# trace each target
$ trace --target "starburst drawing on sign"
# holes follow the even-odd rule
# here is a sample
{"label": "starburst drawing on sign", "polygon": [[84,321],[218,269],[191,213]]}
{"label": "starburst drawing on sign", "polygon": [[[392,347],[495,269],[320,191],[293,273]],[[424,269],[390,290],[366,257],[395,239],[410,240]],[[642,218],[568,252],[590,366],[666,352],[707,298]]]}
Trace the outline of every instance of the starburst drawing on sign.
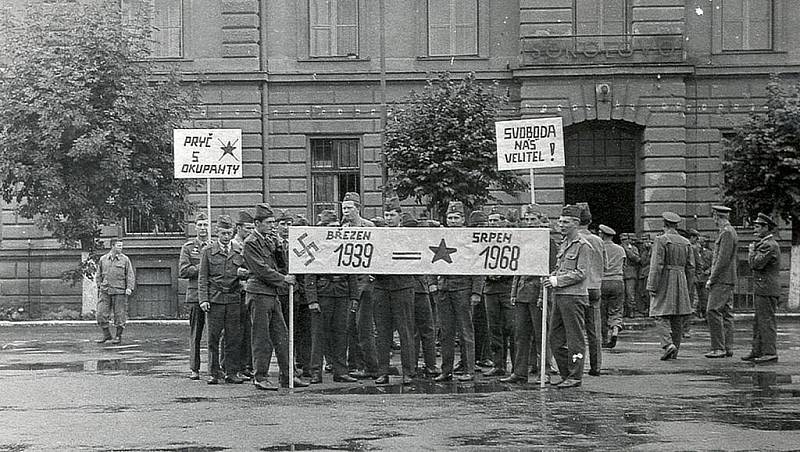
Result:
{"label": "starburst drawing on sign", "polygon": [[224,152],[221,156],[218,161],[225,157],[227,155],[229,155],[238,161],[238,159],[233,153],[236,148],[236,144],[238,141],[238,139],[231,143],[230,139],[225,145],[222,141],[218,139],[218,140],[222,146],[220,149]]}

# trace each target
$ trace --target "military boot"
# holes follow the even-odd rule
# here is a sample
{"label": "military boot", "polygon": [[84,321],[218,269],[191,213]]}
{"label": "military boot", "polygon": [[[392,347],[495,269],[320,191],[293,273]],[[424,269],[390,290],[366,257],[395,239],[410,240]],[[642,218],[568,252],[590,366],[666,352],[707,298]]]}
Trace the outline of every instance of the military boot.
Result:
{"label": "military boot", "polygon": [[112,336],[108,327],[102,329],[103,333],[103,337],[100,339],[95,340],[96,343],[101,344],[109,341],[112,340]]}
{"label": "military boot", "polygon": [[122,340],[122,336],[124,328],[122,327],[117,327],[117,332],[116,337],[110,342],[113,344],[121,344]]}

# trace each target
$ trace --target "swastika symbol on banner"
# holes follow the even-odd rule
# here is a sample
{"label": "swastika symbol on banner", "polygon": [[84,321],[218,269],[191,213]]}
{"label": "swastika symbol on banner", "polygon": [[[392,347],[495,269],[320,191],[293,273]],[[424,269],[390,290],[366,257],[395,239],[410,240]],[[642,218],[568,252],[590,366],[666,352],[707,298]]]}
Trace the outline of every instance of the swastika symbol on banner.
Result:
{"label": "swastika symbol on banner", "polygon": [[308,237],[308,233],[304,233],[299,237],[298,237],[297,241],[302,247],[302,249],[293,248],[292,252],[293,251],[298,258],[304,255],[308,255],[309,259],[305,261],[304,265],[307,266],[313,262],[316,258],[312,251],[319,251],[318,246],[313,242],[306,244],[303,240]]}

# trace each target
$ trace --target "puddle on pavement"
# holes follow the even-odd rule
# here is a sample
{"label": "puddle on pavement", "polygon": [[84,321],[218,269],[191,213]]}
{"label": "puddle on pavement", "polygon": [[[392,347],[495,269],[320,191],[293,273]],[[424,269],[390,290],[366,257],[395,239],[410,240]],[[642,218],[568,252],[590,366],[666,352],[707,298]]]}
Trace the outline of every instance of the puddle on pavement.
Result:
{"label": "puddle on pavement", "polygon": [[374,395],[397,394],[463,394],[490,393],[526,390],[539,390],[539,384],[514,385],[491,382],[452,382],[438,383],[422,380],[416,380],[411,384],[407,385],[397,384],[382,385],[364,384],[341,386],[317,390],[311,389],[306,392],[329,395]]}
{"label": "puddle on pavement", "polygon": [[158,363],[153,361],[134,360],[108,359],[106,360],[92,360],[77,362],[60,362],[38,363],[13,363],[0,365],[0,371],[34,371],[57,370],[67,372],[85,372],[126,371],[133,371],[135,372],[149,370]]}
{"label": "puddle on pavement", "polygon": [[[330,450],[355,451],[360,451],[373,450],[374,448],[362,442],[364,438],[357,440],[346,440],[344,444],[329,445],[321,444],[300,443],[286,444],[265,447],[258,449],[261,451],[307,451]],[[377,440],[382,438],[366,438],[366,440]]]}
{"label": "puddle on pavement", "polygon": [[193,403],[212,402],[216,402],[219,398],[205,397],[180,397],[173,399],[176,403]]}

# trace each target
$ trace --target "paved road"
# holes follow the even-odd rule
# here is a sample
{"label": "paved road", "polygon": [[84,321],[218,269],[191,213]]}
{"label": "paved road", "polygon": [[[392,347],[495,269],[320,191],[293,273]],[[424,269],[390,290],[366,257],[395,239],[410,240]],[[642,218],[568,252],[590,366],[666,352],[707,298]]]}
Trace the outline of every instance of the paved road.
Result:
{"label": "paved road", "polygon": [[428,380],[417,380],[413,386],[331,383],[328,373],[325,384],[277,393],[257,392],[250,384],[210,386],[186,379],[188,326],[182,325],[131,325],[126,331],[126,343],[120,346],[99,346],[92,342],[98,332],[94,326],[1,326],[0,335],[0,451],[67,450],[214,451],[225,450],[508,450],[531,449],[644,450],[798,450],[800,441],[800,321],[788,319],[779,325],[779,363],[757,367],[737,359],[748,351],[751,323],[738,321],[735,358],[711,360],[702,357],[709,341],[706,327],[697,324],[677,361],[661,362],[655,334],[651,327],[624,331],[618,347],[604,356],[604,375],[597,377],[586,376],[583,387],[569,390],[539,389],[537,384],[508,386],[486,377],[474,383],[433,384]]}

